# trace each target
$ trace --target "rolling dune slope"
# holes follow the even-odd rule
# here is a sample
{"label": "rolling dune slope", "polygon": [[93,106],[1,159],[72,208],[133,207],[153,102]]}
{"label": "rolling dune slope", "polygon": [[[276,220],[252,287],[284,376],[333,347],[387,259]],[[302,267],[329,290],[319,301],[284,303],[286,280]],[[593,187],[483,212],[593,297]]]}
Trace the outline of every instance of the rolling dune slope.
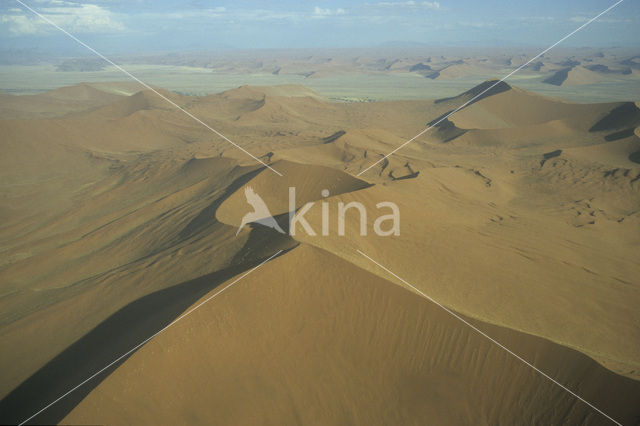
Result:
{"label": "rolling dune slope", "polygon": [[[301,246],[268,264],[198,310],[137,352],[93,391],[62,421],[66,423],[85,423],[99,417],[108,423],[118,423],[123,418],[152,423],[275,424],[493,424],[552,423],[561,415],[565,423],[602,424],[607,420],[436,306],[417,296],[322,250]],[[633,406],[640,394],[640,383],[614,375],[579,353],[523,333],[477,323],[482,329],[539,366],[624,423],[632,422],[639,413]],[[160,412],[148,404],[149,400],[168,402]],[[501,399],[495,399],[496,389],[500,389]]]}
{"label": "rolling dune slope", "polygon": [[0,116],[4,119],[10,118],[17,119],[36,119],[60,117],[95,109],[111,103],[121,98],[123,96],[98,89],[88,84],[81,84],[76,86],[66,87],[35,95],[14,96],[0,93]]}
{"label": "rolling dune slope", "polygon": [[[147,90],[118,95],[99,85],[73,87],[38,96],[38,107],[22,113],[33,98],[0,97],[2,143],[0,165],[0,344],[0,423],[18,423],[279,250],[281,254],[36,418],[39,423],[379,424],[604,424],[607,419],[417,294],[357,252],[363,251],[444,305],[457,312],[617,420],[630,425],[640,417],[640,263],[636,252],[640,241],[640,116],[637,103],[575,104],[534,94],[502,82],[389,158],[383,157],[438,119],[496,83],[489,80],[451,99],[352,103],[330,102],[302,86],[244,87],[204,97],[164,94],[281,173],[280,177]],[[248,187],[261,197],[282,228],[288,231],[289,187],[296,188],[295,210],[312,203],[304,216],[317,235],[308,235],[299,225],[293,237],[253,223],[235,235],[244,216],[252,211],[245,194]],[[383,213],[380,202],[394,202],[400,210],[399,236],[377,236],[372,224]],[[361,219],[356,209],[347,212],[344,236],[337,233],[337,205],[354,201],[364,206],[366,235],[361,235]],[[54,115],[46,99],[67,105]],[[325,219],[329,225],[329,235],[320,234]]]}

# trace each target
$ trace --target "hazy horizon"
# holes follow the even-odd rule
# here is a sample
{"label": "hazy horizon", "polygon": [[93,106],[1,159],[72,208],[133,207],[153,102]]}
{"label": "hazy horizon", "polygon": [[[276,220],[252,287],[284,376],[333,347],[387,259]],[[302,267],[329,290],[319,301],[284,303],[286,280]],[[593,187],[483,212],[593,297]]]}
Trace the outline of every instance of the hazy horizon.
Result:
{"label": "hazy horizon", "polygon": [[[186,2],[153,2],[39,0],[24,3],[103,53],[114,54],[131,54],[207,50],[304,48],[349,48],[403,46],[528,47],[547,46],[581,25],[615,2],[602,0],[557,2],[547,0],[533,4],[523,1],[509,2],[491,1],[480,4],[470,1],[347,1],[325,0],[297,2],[287,1],[268,4],[254,1]],[[42,19],[17,2],[4,2],[0,9],[0,50],[12,52],[35,49],[45,55],[84,56],[86,51]],[[594,47],[639,46],[640,31],[635,24],[640,16],[640,6],[637,2],[625,1],[592,24],[588,31],[579,32],[562,44],[569,47],[586,46]]]}

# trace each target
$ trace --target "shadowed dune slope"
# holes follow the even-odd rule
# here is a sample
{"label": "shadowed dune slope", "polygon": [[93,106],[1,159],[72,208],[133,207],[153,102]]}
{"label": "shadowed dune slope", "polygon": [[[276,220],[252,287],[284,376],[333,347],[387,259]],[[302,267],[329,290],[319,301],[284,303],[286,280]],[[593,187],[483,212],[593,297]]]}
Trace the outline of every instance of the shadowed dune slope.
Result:
{"label": "shadowed dune slope", "polygon": [[[545,97],[511,86],[506,83],[502,82],[461,110],[457,112],[449,119],[458,127],[465,129],[487,129],[528,126],[561,119],[584,126],[584,123],[592,122],[606,114],[611,109],[622,104],[573,104],[556,99]],[[492,82],[490,81],[456,98],[450,98],[443,102],[454,107],[464,104],[466,100],[473,99],[476,91]]]}
{"label": "shadowed dune slope", "polygon": [[603,77],[598,73],[581,66],[572,67],[564,68],[555,72],[554,74],[543,80],[543,82],[549,84],[557,86],[574,85],[581,85],[594,83],[603,79]]}
{"label": "shadowed dune slope", "polygon": [[[147,423],[268,424],[572,424],[605,424],[607,419],[429,302],[324,251],[303,245],[269,263],[144,346],[100,384],[62,422],[67,423],[86,423],[98,418],[107,423],[127,421]],[[640,410],[634,403],[640,396],[640,384],[609,372],[582,354],[532,336],[480,323],[475,324],[618,420],[628,424],[638,418]]]}
{"label": "shadowed dune slope", "polygon": [[57,423],[96,386],[128,358],[128,352],[173,321],[191,305],[210,290],[231,277],[257,265],[259,259],[255,259],[248,263],[236,265],[147,295],[130,303],[110,316],[81,338],[68,347],[26,380],[0,401],[0,421],[4,423],[17,423],[23,421],[60,396],[117,359],[123,357],[77,391],[30,421],[30,423],[45,424]]}

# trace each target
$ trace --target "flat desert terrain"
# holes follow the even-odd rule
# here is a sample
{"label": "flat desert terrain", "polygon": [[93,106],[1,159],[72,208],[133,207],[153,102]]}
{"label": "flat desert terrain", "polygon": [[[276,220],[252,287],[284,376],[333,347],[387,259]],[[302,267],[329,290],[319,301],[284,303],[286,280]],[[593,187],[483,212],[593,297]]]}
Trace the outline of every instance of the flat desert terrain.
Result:
{"label": "flat desert terrain", "polygon": [[[637,424],[640,419],[640,108],[635,96],[608,102],[585,102],[585,85],[637,78],[640,61],[588,54],[592,61],[548,58],[539,63],[538,86],[583,88],[581,103],[532,91],[518,82],[478,81],[444,97],[422,93],[414,99],[365,99],[357,91],[347,97],[312,89],[313,84],[246,85],[200,96],[153,88],[267,164],[267,168],[152,92],[131,83],[89,82],[28,95],[0,94],[0,423],[20,423],[103,368],[110,366],[30,421],[39,424],[406,424],[609,424],[610,419],[552,381],[550,377],[623,425]],[[415,75],[411,79],[429,82],[498,71],[481,60],[456,61],[433,57],[429,62],[368,60],[344,65],[346,75],[354,68]],[[305,217],[316,236],[297,228],[294,235],[254,223],[237,230],[249,208],[245,199],[248,186],[262,197],[279,226],[288,231],[289,187],[297,189],[293,211],[313,202]],[[373,229],[382,202],[395,202],[400,212],[399,235],[378,236]],[[339,203],[357,202],[366,208],[365,236],[357,210],[347,212],[343,234],[336,224]],[[260,65],[274,75],[308,69],[292,60]],[[384,156],[438,120],[438,124],[388,158]],[[302,83],[310,82],[326,68],[320,60]],[[439,119],[470,100],[467,106],[444,121]],[[477,330],[514,352],[509,353]],[[513,57],[502,66],[518,66]]]}

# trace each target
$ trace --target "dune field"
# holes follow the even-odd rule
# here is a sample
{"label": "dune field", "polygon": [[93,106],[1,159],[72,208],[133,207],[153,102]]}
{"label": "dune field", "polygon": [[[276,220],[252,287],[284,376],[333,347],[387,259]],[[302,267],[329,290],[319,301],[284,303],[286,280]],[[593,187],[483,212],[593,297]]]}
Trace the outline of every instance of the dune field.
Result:
{"label": "dune field", "polygon": [[[616,424],[633,425],[640,417],[640,102],[576,103],[531,92],[508,83],[489,80],[449,98],[340,103],[302,85],[244,86],[205,96],[187,96],[159,88],[155,90],[232,140],[273,169],[267,168],[149,90],[134,89],[131,83],[85,83],[31,95],[0,95],[0,195],[0,424],[20,423],[116,359],[111,366],[29,421],[38,424],[484,424]],[[626,65],[593,55],[576,63],[544,58],[545,84],[556,86],[592,84],[613,73],[622,80],[637,75],[637,60]],[[429,79],[455,78],[487,67],[482,60],[453,61],[435,57],[428,63],[399,58],[378,64],[386,72],[418,73]],[[260,195],[283,232],[255,223],[237,230],[250,207],[245,194],[248,187]],[[400,214],[398,235],[379,235],[372,230],[385,201],[397,204]],[[423,296],[438,302],[603,412],[596,410]],[[312,203],[304,217],[315,233],[289,229],[290,188],[295,188],[294,211]],[[366,222],[354,210],[347,213],[342,234],[337,225],[339,203],[357,202],[366,209]],[[260,65],[276,73],[299,72],[300,63]],[[437,121],[433,128],[388,158],[383,156]],[[140,347],[135,347],[188,311],[188,315]],[[469,100],[469,105],[447,119],[439,120]],[[321,74],[325,63],[318,58],[316,73]],[[370,59],[356,67],[371,69]],[[505,66],[518,66],[513,56]]]}

